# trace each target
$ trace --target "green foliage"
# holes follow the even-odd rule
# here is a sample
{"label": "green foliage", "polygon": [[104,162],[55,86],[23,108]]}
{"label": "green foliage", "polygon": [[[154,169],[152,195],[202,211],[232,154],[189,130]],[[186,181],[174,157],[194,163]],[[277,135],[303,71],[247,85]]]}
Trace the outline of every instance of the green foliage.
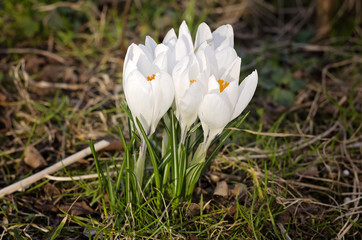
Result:
{"label": "green foliage", "polygon": [[0,45],[4,44],[8,47],[15,47],[17,43],[27,41],[29,45],[36,45],[40,42],[49,37],[52,31],[61,31],[65,30],[72,31],[77,31],[82,24],[88,21],[85,13],[90,11],[86,8],[87,3],[83,4],[83,9],[76,11],[67,6],[62,6],[51,8],[50,10],[41,8],[46,5],[58,3],[60,1],[54,0],[40,0],[35,2],[26,0],[15,0],[13,1],[3,1],[0,5],[0,15],[2,18],[0,22],[0,29],[1,33],[0,40]]}
{"label": "green foliage", "polygon": [[304,87],[307,84],[302,80],[293,76],[293,74],[290,69],[286,69],[280,66],[278,61],[270,59],[264,63],[263,67],[260,71],[259,85],[266,90],[266,96],[270,97],[273,101],[280,105],[288,107],[292,105],[297,91]]}

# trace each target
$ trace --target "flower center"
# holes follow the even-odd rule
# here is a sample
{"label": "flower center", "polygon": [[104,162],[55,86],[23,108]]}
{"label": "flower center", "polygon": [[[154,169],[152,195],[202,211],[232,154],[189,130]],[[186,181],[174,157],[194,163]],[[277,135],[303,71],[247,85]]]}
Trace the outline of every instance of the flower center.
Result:
{"label": "flower center", "polygon": [[147,76],[147,81],[151,81],[155,79],[155,74],[152,74],[152,76]]}
{"label": "flower center", "polygon": [[217,82],[218,82],[220,86],[219,85],[220,93],[224,91],[225,89],[230,83],[226,81],[222,80],[218,80]]}
{"label": "flower center", "polygon": [[192,79],[191,81],[190,79],[190,84],[192,84],[196,82],[196,80]]}

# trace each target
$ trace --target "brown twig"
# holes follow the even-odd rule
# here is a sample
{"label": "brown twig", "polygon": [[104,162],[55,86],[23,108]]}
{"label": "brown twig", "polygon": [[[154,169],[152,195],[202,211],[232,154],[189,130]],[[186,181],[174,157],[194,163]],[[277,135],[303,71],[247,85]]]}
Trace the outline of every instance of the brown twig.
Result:
{"label": "brown twig", "polygon": [[40,55],[50,58],[60,63],[65,64],[65,59],[58,55],[48,51],[38,49],[30,48],[13,48],[9,49],[0,49],[0,54],[28,54],[28,53]]}
{"label": "brown twig", "polygon": [[[74,163],[88,155],[91,154],[91,149],[92,148],[88,147],[70,156],[51,166],[31,176],[13,184],[4,188],[0,190],[0,198],[4,196],[12,193],[16,191],[21,191],[23,190],[30,185],[47,176],[73,163]],[[110,145],[110,142],[106,141],[106,139],[94,144],[95,151],[98,151]]]}

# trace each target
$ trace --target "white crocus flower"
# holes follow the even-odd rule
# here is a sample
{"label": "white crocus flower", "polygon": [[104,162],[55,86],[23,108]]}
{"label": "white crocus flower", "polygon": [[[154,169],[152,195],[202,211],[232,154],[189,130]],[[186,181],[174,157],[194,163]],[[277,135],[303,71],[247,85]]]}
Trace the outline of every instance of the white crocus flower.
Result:
{"label": "white crocus flower", "polygon": [[199,116],[204,132],[204,151],[206,151],[209,145],[216,135],[220,133],[228,123],[240,115],[250,101],[255,91],[257,85],[258,79],[257,71],[256,70],[244,79],[240,85],[238,84],[239,80],[241,59],[237,56],[227,69],[221,68],[222,74],[218,75],[219,76],[212,75],[209,80],[209,87],[208,92],[203,99],[199,111]]}
{"label": "white crocus flower", "polygon": [[195,52],[200,47],[202,43],[206,42],[211,46],[213,50],[218,51],[222,50],[229,47],[233,48],[234,46],[234,35],[232,26],[229,24],[223,25],[219,27],[213,32],[211,34],[211,31],[209,27],[206,23],[201,23],[198,28],[196,35],[195,42]]}
{"label": "white crocus flower", "polygon": [[[173,102],[174,96],[174,88],[171,76],[163,69],[167,69],[167,64],[166,57],[167,47],[161,44],[157,45],[151,38],[147,37],[145,45],[138,45],[133,44],[128,48],[125,59],[123,71],[123,84],[126,100],[134,118],[139,120],[148,137],[153,134],[159,121],[168,110]],[[135,163],[135,175],[141,186],[143,180],[146,152],[146,143],[141,134],[141,147],[138,159]],[[136,123],[136,128],[139,129]]]}
{"label": "white crocus flower", "polygon": [[196,120],[200,104],[207,90],[209,71],[205,56],[204,56],[202,51],[199,51],[197,55],[193,54],[193,53],[185,57],[174,67],[172,75],[175,88],[175,114],[181,126],[181,143],[185,140],[187,130]]}
{"label": "white crocus flower", "polygon": [[147,135],[150,136],[155,130],[157,124],[170,107],[174,98],[174,91],[173,82],[171,76],[164,70],[167,63],[164,48],[167,46],[158,45],[154,45],[150,38],[146,42],[146,46],[138,46],[133,44],[128,48],[124,63],[123,76],[123,83],[126,100],[134,118],[138,118]]}
{"label": "white crocus flower", "polygon": [[178,38],[175,33],[174,29],[169,30],[165,37],[163,41],[163,45],[167,46],[168,48],[166,55],[167,55],[168,67],[168,71],[171,75],[173,70],[173,69],[177,63],[181,61],[184,57],[194,52],[194,48],[191,35],[188,27],[185,21],[183,21],[179,29]]}

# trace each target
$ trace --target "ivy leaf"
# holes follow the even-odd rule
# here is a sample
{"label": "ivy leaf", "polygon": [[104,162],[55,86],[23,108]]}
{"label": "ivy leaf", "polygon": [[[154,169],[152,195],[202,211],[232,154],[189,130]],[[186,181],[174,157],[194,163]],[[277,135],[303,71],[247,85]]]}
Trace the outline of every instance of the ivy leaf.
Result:
{"label": "ivy leaf", "polygon": [[293,92],[289,90],[277,88],[276,88],[274,89],[273,89],[271,94],[274,102],[275,102],[280,105],[287,107],[289,107],[293,104],[295,96]]}

